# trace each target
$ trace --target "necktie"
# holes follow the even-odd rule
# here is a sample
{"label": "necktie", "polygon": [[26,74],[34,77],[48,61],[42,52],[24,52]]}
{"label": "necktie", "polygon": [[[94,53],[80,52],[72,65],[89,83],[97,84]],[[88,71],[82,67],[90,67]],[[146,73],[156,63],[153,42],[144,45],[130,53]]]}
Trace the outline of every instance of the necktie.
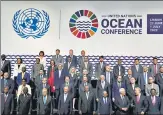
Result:
{"label": "necktie", "polygon": [[144,79],[146,85],[146,78],[147,80],[146,71],[144,74]]}
{"label": "necktie", "polygon": [[87,99],[88,101],[88,91],[86,94]]}
{"label": "necktie", "polygon": [[6,93],[4,97],[5,101],[6,103],[7,97],[7,96]]}
{"label": "necktie", "polygon": [[45,105],[46,103],[46,97],[45,95],[43,99],[44,103]]}
{"label": "necktie", "polygon": [[157,65],[154,65],[154,75],[158,74],[157,73]]}
{"label": "necktie", "polygon": [[136,99],[137,103],[139,103],[139,96],[137,96]]}
{"label": "necktie", "polygon": [[122,96],[122,101],[124,105],[125,100],[124,102],[124,96]]}
{"label": "necktie", "polygon": [[152,104],[155,105],[155,99],[153,95],[152,100]]}
{"label": "necktie", "polygon": [[105,96],[105,105],[107,102],[107,98]]}
{"label": "necktie", "polygon": [[121,66],[119,66],[119,75],[121,75]]}

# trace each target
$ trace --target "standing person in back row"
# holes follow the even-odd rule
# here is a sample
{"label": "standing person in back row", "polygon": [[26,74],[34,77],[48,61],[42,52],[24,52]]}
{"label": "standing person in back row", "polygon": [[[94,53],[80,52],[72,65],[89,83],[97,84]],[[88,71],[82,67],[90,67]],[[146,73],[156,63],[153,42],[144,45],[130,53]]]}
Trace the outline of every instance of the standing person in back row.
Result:
{"label": "standing person in back row", "polygon": [[153,77],[156,76],[157,73],[159,73],[160,67],[162,65],[158,64],[158,60],[157,57],[153,57],[153,65],[152,63],[149,67],[149,71]]}
{"label": "standing person in back row", "polygon": [[6,56],[7,55],[3,54],[1,56],[1,70],[3,73],[8,72],[9,76],[10,78],[11,76],[11,62],[8,60],[6,60]]}
{"label": "standing person in back row", "polygon": [[44,68],[44,72],[46,75],[46,66],[47,68],[46,64],[46,62],[47,64],[45,55],[44,51],[40,51],[39,54],[40,64],[43,64]]}
{"label": "standing person in back row", "polygon": [[115,79],[119,76],[122,76],[122,79],[125,74],[125,68],[122,64],[121,65],[122,61],[121,59],[118,59],[118,63],[115,67],[114,65],[113,71]]}
{"label": "standing person in back row", "polygon": [[69,61],[68,57],[69,58],[70,56],[71,60],[72,66],[73,64],[76,68],[78,62],[77,59],[77,57],[73,54],[73,50],[71,48],[69,51],[69,54],[66,58],[66,63],[70,62]]}
{"label": "standing person in back row", "polygon": [[60,63],[63,65],[64,64],[64,60],[62,56],[60,54],[60,50],[58,49],[56,49],[56,55],[53,55],[52,57],[52,61],[53,59],[55,63],[58,67],[59,62]]}

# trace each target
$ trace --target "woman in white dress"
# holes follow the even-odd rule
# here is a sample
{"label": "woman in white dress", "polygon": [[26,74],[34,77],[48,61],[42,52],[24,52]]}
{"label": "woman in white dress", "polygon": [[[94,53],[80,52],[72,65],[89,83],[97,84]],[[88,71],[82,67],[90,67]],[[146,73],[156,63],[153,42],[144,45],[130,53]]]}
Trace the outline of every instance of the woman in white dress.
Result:
{"label": "woman in white dress", "polygon": [[44,68],[44,73],[46,76],[46,57],[44,57],[45,53],[44,55],[44,51],[40,51],[39,54],[40,64],[43,64]]}

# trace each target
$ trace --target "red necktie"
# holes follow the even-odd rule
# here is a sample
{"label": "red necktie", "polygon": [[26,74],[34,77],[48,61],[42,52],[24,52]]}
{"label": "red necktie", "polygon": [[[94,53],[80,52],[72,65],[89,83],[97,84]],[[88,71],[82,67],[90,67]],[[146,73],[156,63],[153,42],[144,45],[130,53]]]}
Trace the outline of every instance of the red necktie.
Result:
{"label": "red necktie", "polygon": [[153,96],[152,99],[152,104],[155,105],[155,100]]}
{"label": "red necktie", "polygon": [[139,103],[139,96],[137,96],[136,99],[137,103]]}
{"label": "red necktie", "polygon": [[4,97],[5,99],[5,103],[7,99],[7,95],[5,95]]}

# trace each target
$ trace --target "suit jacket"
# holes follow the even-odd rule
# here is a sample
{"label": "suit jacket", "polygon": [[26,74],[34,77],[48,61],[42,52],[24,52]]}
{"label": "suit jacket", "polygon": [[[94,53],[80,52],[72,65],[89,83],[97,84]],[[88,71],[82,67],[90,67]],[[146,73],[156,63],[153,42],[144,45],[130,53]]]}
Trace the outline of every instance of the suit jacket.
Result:
{"label": "suit jacket", "polygon": [[143,69],[142,65],[139,64],[138,72],[135,65],[134,64],[131,68],[133,77],[135,77],[135,79],[138,79],[141,73],[143,73]]}
{"label": "suit jacket", "polygon": [[77,74],[74,74],[73,77],[70,73],[69,75],[70,79],[70,83],[72,83],[75,88],[77,88],[78,82],[78,78]]}
{"label": "suit jacket", "polygon": [[67,75],[69,75],[69,71],[71,67],[76,67],[75,64],[71,62],[69,67],[68,68],[68,63],[67,61],[64,65],[64,70],[65,70]]}
{"label": "suit jacket", "polygon": [[62,93],[59,98],[58,110],[60,115],[66,114],[67,115],[71,114],[69,113],[72,112],[72,98],[71,94],[67,94],[67,97],[65,103],[64,100],[64,93]]}
{"label": "suit jacket", "polygon": [[[155,70],[154,66],[155,68],[154,64],[151,64],[149,67],[149,71],[154,78],[155,74],[155,72],[154,74]],[[159,73],[160,67],[162,65],[158,64],[157,64],[156,68],[157,66],[156,70],[157,68],[157,73]]]}
{"label": "suit jacket", "polygon": [[155,96],[155,104],[152,103],[152,97],[150,96],[147,97],[148,105],[148,109],[147,113],[150,114],[160,114],[161,101],[160,97]]}
{"label": "suit jacket", "polygon": [[111,99],[111,90],[110,92],[111,89],[109,83],[105,81],[105,85],[103,90],[101,83],[101,81],[100,79],[97,83],[96,90],[96,98],[100,98],[99,99],[103,97],[103,91],[107,91],[108,94]]}
{"label": "suit jacket", "polygon": [[51,111],[53,111],[52,106],[52,101],[51,96],[47,96],[47,99],[45,105],[43,101],[43,96],[41,96],[38,98],[37,107],[37,114],[46,115],[52,115],[53,112]]}
{"label": "suit jacket", "polygon": [[[22,84],[22,73],[19,73],[17,77],[16,81],[18,85],[18,86]],[[24,78],[25,80],[26,78],[26,80],[27,85],[30,81],[30,74],[26,72],[25,71]]]}
{"label": "suit jacket", "polygon": [[96,63],[95,68],[95,74],[96,78],[98,78],[99,80],[101,73],[102,75],[105,71],[105,68],[106,64],[104,61],[101,69],[100,61],[99,63]]}
{"label": "suit jacket", "polygon": [[97,112],[102,115],[108,115],[112,114],[112,103],[111,99],[107,97],[107,103],[104,103],[103,97],[102,96],[99,100],[98,104],[98,108]]}
{"label": "suit jacket", "polygon": [[161,89],[163,89],[163,74],[161,77],[161,73],[158,73],[155,78],[156,83],[158,84]]}
{"label": "suit jacket", "polygon": [[[47,75],[48,79],[49,78],[51,73],[50,74],[52,67],[53,66],[48,66]],[[54,66],[54,72],[57,70],[57,66]]]}
{"label": "suit jacket", "polygon": [[[41,75],[40,74],[36,76],[35,81],[35,85],[37,89],[39,86],[42,82]],[[43,78],[47,76],[43,75]]]}
{"label": "suit jacket", "polygon": [[24,94],[22,94],[19,96],[17,108],[19,109],[17,109],[19,114],[24,115],[22,114],[28,115],[26,114],[31,113],[32,105],[32,96],[29,94],[28,93],[25,97]]}
{"label": "suit jacket", "polygon": [[82,92],[79,98],[78,109],[80,111],[83,113],[88,113],[86,112],[90,113],[94,113],[92,112],[96,110],[96,105],[94,93],[90,91],[89,94],[88,99],[87,101],[86,93],[84,92]]}
{"label": "suit jacket", "polygon": [[108,82],[111,87],[112,87],[112,86],[115,81],[113,72],[110,72],[110,84],[109,81],[107,81],[107,75],[105,71],[103,74],[104,76],[105,74],[105,80]]}
{"label": "suit jacket", "polygon": [[[14,81],[10,78],[5,79],[7,80],[6,86],[9,87],[9,92],[10,94],[13,93],[14,88],[15,84],[14,86]],[[1,93],[3,93],[4,89],[5,85],[4,87],[5,83],[4,85],[4,79],[5,78],[1,79]]]}
{"label": "suit jacket", "polygon": [[[145,90],[145,85],[146,85],[144,77],[144,73],[145,72],[141,73],[138,79],[138,83],[141,89],[141,90]],[[148,78],[152,76],[151,75],[148,71],[147,76],[147,84],[148,82]]]}
{"label": "suit jacket", "polygon": [[55,75],[53,76],[55,76],[54,83],[55,89],[59,89],[62,85],[63,83],[64,85],[64,81],[65,77],[67,74],[63,68],[60,76],[59,78],[59,70],[55,71]]}
{"label": "suit jacket", "polygon": [[134,104],[133,109],[133,113],[136,114],[140,114],[142,112],[146,113],[148,108],[148,102],[145,96],[141,95],[140,98],[139,102],[137,102],[136,97],[135,95],[135,97],[132,101],[133,106]]}
{"label": "suit jacket", "polygon": [[146,84],[145,88],[146,96],[150,96],[152,94],[150,92],[152,88],[154,88],[156,91],[156,96],[159,96],[159,86],[157,84],[153,84],[153,87],[152,86],[151,84]]}
{"label": "suit jacket", "polygon": [[[119,74],[119,65],[115,65],[117,66],[114,66],[113,71],[115,79]],[[125,67],[121,65],[120,66],[121,70],[120,68],[120,75],[123,77],[125,74]]]}
{"label": "suit jacket", "polygon": [[31,74],[31,78],[36,78],[37,75],[38,77],[40,70],[44,70],[44,68],[43,64],[34,64],[32,68]]}
{"label": "suit jacket", "polygon": [[[1,70],[3,73],[8,72],[10,78],[11,76],[11,62],[9,60],[5,60],[3,64],[2,66],[1,64]],[[2,61],[2,60],[1,59],[1,61]]]}
{"label": "suit jacket", "polygon": [[62,56],[60,54],[57,60],[56,54],[55,56],[54,54],[52,57],[52,60],[54,60],[56,65],[58,65],[60,63],[64,64],[64,60]]}
{"label": "suit jacket", "polygon": [[114,82],[112,88],[112,98],[114,98],[120,95],[119,90],[121,88],[127,89],[126,88],[125,83],[121,82],[121,87],[119,89],[117,82]]}
{"label": "suit jacket", "polygon": [[[68,87],[69,89],[69,93],[73,98],[74,96],[74,89],[75,91],[73,84],[71,83],[70,82]],[[60,94],[63,94],[64,92],[64,87],[66,86],[65,82],[64,85],[63,83],[60,89]]]}
{"label": "suit jacket", "polygon": [[84,61],[83,58],[85,57],[79,56],[78,61],[79,69],[81,65],[84,65]]}
{"label": "suit jacket", "polygon": [[[82,82],[79,86],[79,96],[83,91],[84,93],[84,83]],[[92,85],[91,84],[87,82],[88,87],[89,85],[89,90],[92,91]]]}
{"label": "suit jacket", "polygon": [[13,112],[14,108],[14,99],[13,94],[8,94],[6,101],[5,103],[5,99],[4,94],[1,94],[1,115],[3,114],[8,115],[12,112]]}
{"label": "suit jacket", "polygon": [[88,76],[92,77],[93,73],[93,68],[92,63],[88,62],[87,67],[88,68],[86,68],[84,63],[81,65],[80,65],[79,69],[82,77],[83,73],[82,75],[84,69],[86,69],[88,71]]}
{"label": "suit jacket", "polygon": [[125,113],[129,112],[128,111],[127,109],[127,111],[123,111],[122,108],[128,108],[128,110],[130,106],[130,102],[127,96],[124,96],[124,100],[123,101],[120,95],[119,97],[115,98],[115,102],[114,102],[117,112],[116,110],[117,115]]}
{"label": "suit jacket", "polygon": [[[76,67],[78,63],[77,58],[74,54],[72,58],[72,64]],[[68,58],[71,56],[69,55],[67,56],[66,57],[66,63],[68,63]]]}
{"label": "suit jacket", "polygon": [[[127,86],[128,83],[129,85],[130,83],[129,75],[126,75],[126,77],[125,75],[123,80]],[[131,76],[132,78],[132,75]],[[136,81],[137,81],[137,80],[136,79]]]}
{"label": "suit jacket", "polygon": [[135,97],[135,91],[134,91],[136,87],[139,87],[138,83],[137,85],[136,83],[133,90],[132,84],[127,84],[127,88],[126,92],[129,99],[129,100],[133,100]]}
{"label": "suit jacket", "polygon": [[[37,89],[38,89],[38,95],[39,97],[42,96],[42,89],[44,88],[42,82]],[[48,94],[50,95],[50,87],[47,83],[45,88],[48,90]]]}

